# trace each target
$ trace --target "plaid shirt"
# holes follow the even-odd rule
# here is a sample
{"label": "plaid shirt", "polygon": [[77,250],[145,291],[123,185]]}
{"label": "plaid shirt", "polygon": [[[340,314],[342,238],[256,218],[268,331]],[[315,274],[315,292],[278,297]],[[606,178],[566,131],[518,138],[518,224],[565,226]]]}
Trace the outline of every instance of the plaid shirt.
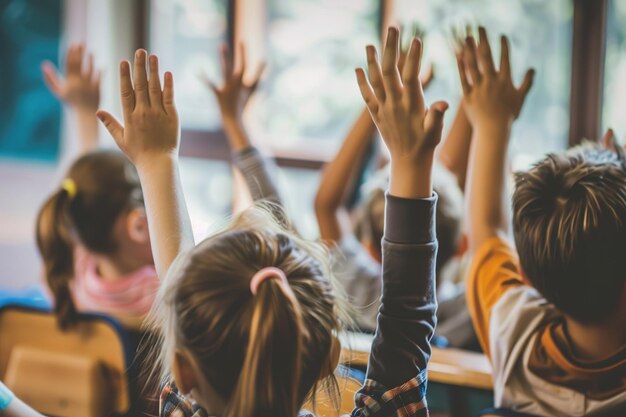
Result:
{"label": "plaid shirt", "polygon": [[[427,417],[428,413],[425,395],[426,391],[427,375],[425,369],[415,378],[398,387],[388,389],[375,381],[367,380],[355,396],[356,407],[352,413],[352,417]],[[174,382],[169,382],[163,388],[160,400],[160,417],[209,417],[205,411],[179,394]],[[310,412],[302,410],[298,417],[314,417]]]}

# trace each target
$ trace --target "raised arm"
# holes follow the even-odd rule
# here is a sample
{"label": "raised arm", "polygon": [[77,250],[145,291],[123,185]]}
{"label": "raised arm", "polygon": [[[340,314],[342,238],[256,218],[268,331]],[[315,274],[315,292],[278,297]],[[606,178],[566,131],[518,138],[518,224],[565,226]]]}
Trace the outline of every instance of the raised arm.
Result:
{"label": "raised arm", "polygon": [[43,61],[42,66],[42,71],[44,82],[52,93],[68,107],[71,117],[77,128],[80,139],[80,153],[84,154],[97,148],[99,144],[98,131],[98,122],[95,114],[98,109],[100,100],[100,73],[94,69],[93,54],[86,54],[84,44],[75,44],[68,49],[65,65],[65,74],[61,75],[50,61]]}
{"label": "raised arm", "polygon": [[368,110],[364,109],[346,137],[339,151],[333,160],[327,164],[323,171],[315,200],[315,211],[319,226],[321,240],[332,242],[340,241],[344,232],[348,227],[349,220],[344,205],[347,195],[354,185],[358,170],[362,166],[369,146],[376,130],[375,125]]}
{"label": "raised arm", "polygon": [[223,44],[220,51],[223,83],[219,86],[208,80],[207,83],[214,94],[218,103],[222,117],[223,126],[231,150],[233,162],[242,174],[253,200],[257,201],[262,199],[281,204],[281,202],[273,172],[275,168],[271,162],[261,156],[259,151],[252,144],[243,122],[243,113],[250,98],[257,89],[264,67],[262,63],[250,81],[246,81],[245,77],[247,68],[245,47],[241,43],[236,50],[234,56],[230,52],[227,45]]}
{"label": "raised arm", "polygon": [[506,37],[501,38],[501,61],[499,70],[495,68],[490,47],[485,29],[481,27],[478,32],[480,37],[478,45],[473,37],[468,37],[465,44],[462,59],[458,59],[459,71],[464,94],[465,110],[474,129],[474,136],[470,156],[470,166],[466,190],[469,221],[467,221],[469,250],[474,253],[490,237],[507,235],[509,229],[508,206],[506,195],[507,161],[507,153],[512,123],[518,117],[527,94],[533,84],[534,70],[528,70],[520,87],[514,85],[511,73],[508,41]]}
{"label": "raised arm", "polygon": [[382,60],[382,69],[378,64],[376,50],[372,45],[367,47],[369,82],[363,69],[357,69],[357,79],[361,92],[374,121],[391,155],[391,172],[386,211],[385,234],[383,242],[383,286],[377,330],[372,347],[367,374],[368,381],[356,397],[357,408],[353,414],[382,417],[395,415],[401,410],[404,415],[425,416],[426,367],[430,356],[430,340],[434,332],[436,304],[434,289],[436,251],[437,246],[434,224],[434,216],[436,201],[432,188],[432,169],[435,149],[441,139],[444,115],[448,105],[444,102],[435,102],[429,109],[425,103],[421,84],[418,77],[421,60],[422,46],[419,39],[413,38],[405,66],[400,74],[397,64],[399,35],[398,29],[390,28]]}
{"label": "raised arm", "polygon": [[472,134],[472,127],[466,114],[463,100],[461,100],[448,134],[442,144],[438,155],[438,159],[456,178],[460,188],[464,190],[466,180]]}
{"label": "raised arm", "polygon": [[[179,122],[174,100],[173,75],[169,72],[165,73],[163,90],[160,81],[157,56],[151,54],[148,60],[146,50],[140,49],[135,53],[134,77],[132,82],[129,61],[122,61],[120,65],[120,90],[124,121],[124,126],[108,112],[98,110],[97,114],[115,140],[120,149],[125,153],[137,168],[142,186],[148,218],[151,242],[157,270],[160,277],[164,278],[171,264],[180,253],[194,246],[191,225],[184,198],[178,169],[179,129]],[[145,65],[149,60],[149,75]]]}

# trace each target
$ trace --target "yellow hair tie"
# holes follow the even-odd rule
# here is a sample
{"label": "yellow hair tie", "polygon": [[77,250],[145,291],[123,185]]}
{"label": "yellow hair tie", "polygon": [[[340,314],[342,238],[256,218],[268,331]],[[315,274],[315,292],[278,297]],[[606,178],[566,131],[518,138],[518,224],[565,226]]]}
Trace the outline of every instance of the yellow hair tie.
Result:
{"label": "yellow hair tie", "polygon": [[66,178],[62,183],[62,189],[67,193],[69,198],[72,199],[76,196],[77,192],[77,188],[76,184],[74,180],[70,178]]}

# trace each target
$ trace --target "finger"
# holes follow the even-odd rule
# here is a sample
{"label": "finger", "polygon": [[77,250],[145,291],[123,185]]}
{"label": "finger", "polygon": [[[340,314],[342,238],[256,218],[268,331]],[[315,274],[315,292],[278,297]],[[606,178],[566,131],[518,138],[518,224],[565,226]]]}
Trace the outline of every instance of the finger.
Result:
{"label": "finger", "polygon": [[94,59],[93,54],[88,54],[87,57],[84,70],[83,75],[86,79],[91,80],[93,75],[94,67]]}
{"label": "finger", "polygon": [[99,71],[94,71],[94,73],[92,77],[92,85],[97,86],[99,86],[102,78],[103,72],[104,71],[97,70]]}
{"label": "finger", "polygon": [[532,87],[534,81],[535,71],[534,69],[529,69],[526,73],[522,83],[519,88],[519,91],[522,95],[522,97],[526,97],[526,96]]}
{"label": "finger", "polygon": [[222,74],[224,82],[230,79],[232,74],[232,60],[228,45],[225,41],[220,47],[220,59]]}
{"label": "finger", "polygon": [[42,73],[44,82],[49,89],[53,94],[59,98],[61,98],[62,94],[62,88],[63,78],[58,73],[56,69],[53,64],[49,61],[44,61],[41,66]]}
{"label": "finger", "polygon": [[420,82],[422,83],[422,87],[425,91],[433,80],[435,75],[435,71],[434,64],[431,64],[426,71],[427,72],[420,77]]}
{"label": "finger", "polygon": [[359,88],[362,96],[367,107],[373,119],[373,120],[377,120],[378,108],[379,107],[377,99],[373,89],[368,80],[363,69],[358,67],[355,71]]}
{"label": "finger", "polygon": [[444,119],[445,113],[449,106],[445,101],[440,101],[432,104],[428,110],[424,122],[424,131],[428,134],[433,135],[437,144],[440,142],[443,128],[444,124]]}
{"label": "finger", "polygon": [[511,79],[511,72],[509,52],[509,44],[507,36],[501,36],[501,54],[500,71],[500,75]]}
{"label": "finger", "polygon": [[164,81],[163,96],[162,100],[163,102],[163,106],[165,110],[168,114],[175,114],[176,112],[174,97],[174,83],[172,73],[168,71],[164,75]]}
{"label": "finger", "polygon": [[114,139],[119,146],[123,142],[124,132],[124,128],[122,124],[111,114],[102,110],[96,111],[96,115]]}
{"label": "finger", "polygon": [[201,82],[205,84],[212,90],[214,94],[217,94],[219,90],[218,89],[217,85],[213,82],[207,74],[203,72],[199,72],[197,76]]}
{"label": "finger", "polygon": [[369,81],[377,98],[378,102],[384,102],[386,98],[385,90],[382,79],[382,74],[379,62],[378,61],[378,55],[376,49],[373,45],[368,45],[366,48],[367,61],[368,63]]}
{"label": "finger", "polygon": [[613,145],[614,139],[614,131],[610,128],[609,128],[603,137],[601,141],[603,147],[607,149],[612,150],[614,149]]}
{"label": "finger", "polygon": [[422,47],[421,41],[417,38],[413,38],[403,73],[402,81],[408,91],[408,98],[413,102],[415,102],[419,109],[423,109],[425,105],[424,100],[422,87],[419,78],[419,73],[421,65]]}
{"label": "finger", "polygon": [[157,106],[162,103],[162,92],[159,73],[158,57],[155,55],[150,55],[148,59],[149,67],[149,96],[151,105]]}
{"label": "finger", "polygon": [[146,65],[147,57],[147,52],[143,49],[138,49],[135,54],[133,74],[133,81],[135,93],[135,106],[150,106],[148,91],[148,82]]}
{"label": "finger", "polygon": [[245,72],[246,60],[246,56],[245,45],[242,43],[240,43],[237,48],[236,56],[234,57],[233,78],[240,81],[242,80]]}
{"label": "finger", "polygon": [[83,57],[83,46],[80,44],[72,45],[68,51],[66,58],[66,70],[67,74],[78,74],[81,72]]}
{"label": "finger", "polygon": [[399,33],[398,29],[394,27],[389,27],[387,39],[383,53],[382,64],[383,85],[388,95],[392,97],[397,97],[401,94],[402,86],[398,69],[399,37]]}
{"label": "finger", "polygon": [[491,49],[486,30],[484,27],[479,27],[479,40],[478,53],[479,63],[484,73],[491,75],[496,73],[495,65],[493,61],[493,58]]}
{"label": "finger", "polygon": [[261,62],[258,66],[249,88],[251,92],[254,92],[257,88],[259,84],[266,67],[266,63],[265,62]]}
{"label": "finger", "polygon": [[481,74],[478,66],[477,55],[477,48],[475,40],[473,37],[468,37],[466,40],[466,45],[464,53],[463,61],[468,71],[471,78],[472,85],[475,85],[481,81]]}
{"label": "finger", "polygon": [[463,92],[463,95],[467,97],[471,92],[471,86],[468,80],[467,75],[467,69],[464,62],[462,57],[458,55],[457,60],[458,70],[462,88]]}
{"label": "finger", "polygon": [[132,80],[131,82],[130,63],[127,61],[122,61],[120,64],[120,93],[123,112],[125,118],[127,118],[134,109],[135,107],[135,93],[133,89]]}

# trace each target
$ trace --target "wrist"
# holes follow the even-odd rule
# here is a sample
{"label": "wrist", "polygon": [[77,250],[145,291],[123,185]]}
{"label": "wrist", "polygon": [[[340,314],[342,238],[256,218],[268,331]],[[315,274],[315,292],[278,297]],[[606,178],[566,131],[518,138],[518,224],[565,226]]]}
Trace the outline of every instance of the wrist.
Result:
{"label": "wrist", "polygon": [[165,170],[167,171],[175,168],[178,164],[178,156],[176,152],[169,152],[163,153],[148,154],[138,157],[133,158],[133,162],[140,176],[141,177]]}
{"label": "wrist", "polygon": [[250,141],[242,122],[239,118],[224,118],[223,123],[223,128],[231,147],[231,150],[235,152],[242,150],[250,146]]}
{"label": "wrist", "polygon": [[425,198],[430,198],[433,192],[432,185],[432,171],[434,160],[434,153],[430,152],[419,156],[420,157],[405,160],[392,157],[389,190],[390,194],[397,197],[414,199]]}

